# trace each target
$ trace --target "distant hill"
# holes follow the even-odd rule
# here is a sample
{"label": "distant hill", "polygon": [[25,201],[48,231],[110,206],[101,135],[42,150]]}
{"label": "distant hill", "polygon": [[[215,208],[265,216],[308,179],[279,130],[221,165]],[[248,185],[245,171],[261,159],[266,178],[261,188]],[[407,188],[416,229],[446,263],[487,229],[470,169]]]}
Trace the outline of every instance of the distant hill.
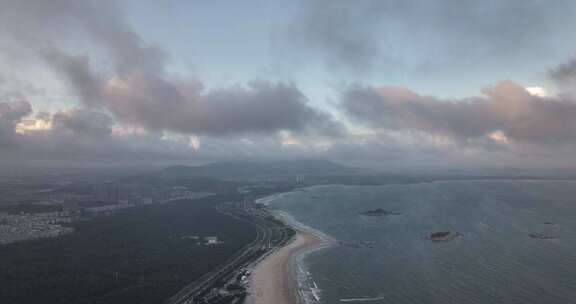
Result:
{"label": "distant hill", "polygon": [[228,179],[259,178],[284,177],[295,176],[318,176],[341,175],[352,174],[357,170],[324,160],[291,160],[289,161],[240,161],[218,162],[200,166],[175,166],[164,169],[160,173],[160,177],[171,178],[205,178]]}

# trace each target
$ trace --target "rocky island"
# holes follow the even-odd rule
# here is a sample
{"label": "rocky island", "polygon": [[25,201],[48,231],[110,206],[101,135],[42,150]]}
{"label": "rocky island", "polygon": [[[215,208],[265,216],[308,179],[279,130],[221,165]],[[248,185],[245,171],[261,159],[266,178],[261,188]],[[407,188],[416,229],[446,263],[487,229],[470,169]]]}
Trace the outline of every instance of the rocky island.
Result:
{"label": "rocky island", "polygon": [[442,232],[436,232],[432,233],[425,237],[427,238],[427,239],[435,242],[446,241],[451,241],[455,239],[463,236],[464,235],[458,232],[444,231],[440,231]]}
{"label": "rocky island", "polygon": [[555,237],[553,236],[547,235],[536,233],[530,233],[529,236],[530,237],[534,239],[539,239],[546,240],[555,239]]}
{"label": "rocky island", "polygon": [[397,212],[388,211],[384,209],[380,208],[376,208],[378,209],[368,210],[360,213],[360,215],[369,216],[382,216],[397,215],[401,215],[401,213]]}
{"label": "rocky island", "polygon": [[374,246],[373,242],[369,241],[364,241],[355,243],[351,242],[348,242],[340,241],[337,243],[341,246],[349,247],[357,249],[363,248],[367,248],[371,249],[375,247]]}

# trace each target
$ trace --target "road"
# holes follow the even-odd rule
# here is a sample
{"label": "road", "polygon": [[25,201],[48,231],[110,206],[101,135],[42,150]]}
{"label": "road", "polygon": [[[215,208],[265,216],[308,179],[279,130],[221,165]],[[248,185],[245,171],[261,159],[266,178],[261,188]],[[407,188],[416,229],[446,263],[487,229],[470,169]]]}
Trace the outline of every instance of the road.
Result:
{"label": "road", "polygon": [[242,248],[224,264],[201,277],[185,287],[166,301],[165,304],[181,304],[206,303],[203,298],[214,288],[215,283],[225,279],[229,276],[253,262],[259,257],[264,255],[274,247],[285,244],[292,235],[288,232],[289,228],[269,219],[269,212],[257,207],[252,200],[245,200],[242,202],[234,203],[232,208],[226,205],[217,207],[217,210],[222,213],[248,223],[256,227],[257,233],[256,237],[253,241]]}

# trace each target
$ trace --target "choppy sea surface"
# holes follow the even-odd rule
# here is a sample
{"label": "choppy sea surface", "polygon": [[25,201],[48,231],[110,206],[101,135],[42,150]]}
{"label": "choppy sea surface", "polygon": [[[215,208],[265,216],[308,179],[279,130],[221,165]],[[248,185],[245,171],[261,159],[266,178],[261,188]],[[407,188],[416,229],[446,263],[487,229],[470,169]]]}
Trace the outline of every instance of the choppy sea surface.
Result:
{"label": "choppy sea surface", "polygon": [[[576,303],[576,181],[493,181],[444,181],[416,184],[376,186],[322,186],[303,189],[277,196],[271,203],[272,207],[288,212],[305,225],[317,229],[338,240],[341,244],[308,254],[303,262],[321,291],[321,303],[376,303],[413,304],[452,303],[533,304]],[[437,231],[460,232],[463,236],[449,242],[433,242],[425,238],[428,234]],[[383,216],[366,216],[359,213],[378,208],[400,214]],[[532,238],[530,234],[550,237],[554,239]]]}

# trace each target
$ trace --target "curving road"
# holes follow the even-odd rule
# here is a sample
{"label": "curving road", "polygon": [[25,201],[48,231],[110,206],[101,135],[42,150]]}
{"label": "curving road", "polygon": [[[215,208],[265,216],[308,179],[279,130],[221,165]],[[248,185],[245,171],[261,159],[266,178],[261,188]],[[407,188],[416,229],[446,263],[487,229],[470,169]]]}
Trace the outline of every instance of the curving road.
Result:
{"label": "curving road", "polygon": [[257,259],[256,255],[260,250],[261,254],[257,257],[263,256],[275,246],[281,245],[288,241],[289,234],[288,232],[289,228],[267,219],[270,215],[267,211],[260,209],[255,206],[254,201],[245,200],[244,202],[232,204],[237,208],[230,208],[225,205],[217,206],[217,210],[222,213],[248,223],[256,227],[257,231],[256,238],[250,243],[245,246],[233,256],[224,264],[201,277],[184,288],[164,302],[166,304],[181,304],[204,303],[203,296],[207,295],[213,289],[213,285],[220,280],[225,278],[229,275],[253,262]]}

